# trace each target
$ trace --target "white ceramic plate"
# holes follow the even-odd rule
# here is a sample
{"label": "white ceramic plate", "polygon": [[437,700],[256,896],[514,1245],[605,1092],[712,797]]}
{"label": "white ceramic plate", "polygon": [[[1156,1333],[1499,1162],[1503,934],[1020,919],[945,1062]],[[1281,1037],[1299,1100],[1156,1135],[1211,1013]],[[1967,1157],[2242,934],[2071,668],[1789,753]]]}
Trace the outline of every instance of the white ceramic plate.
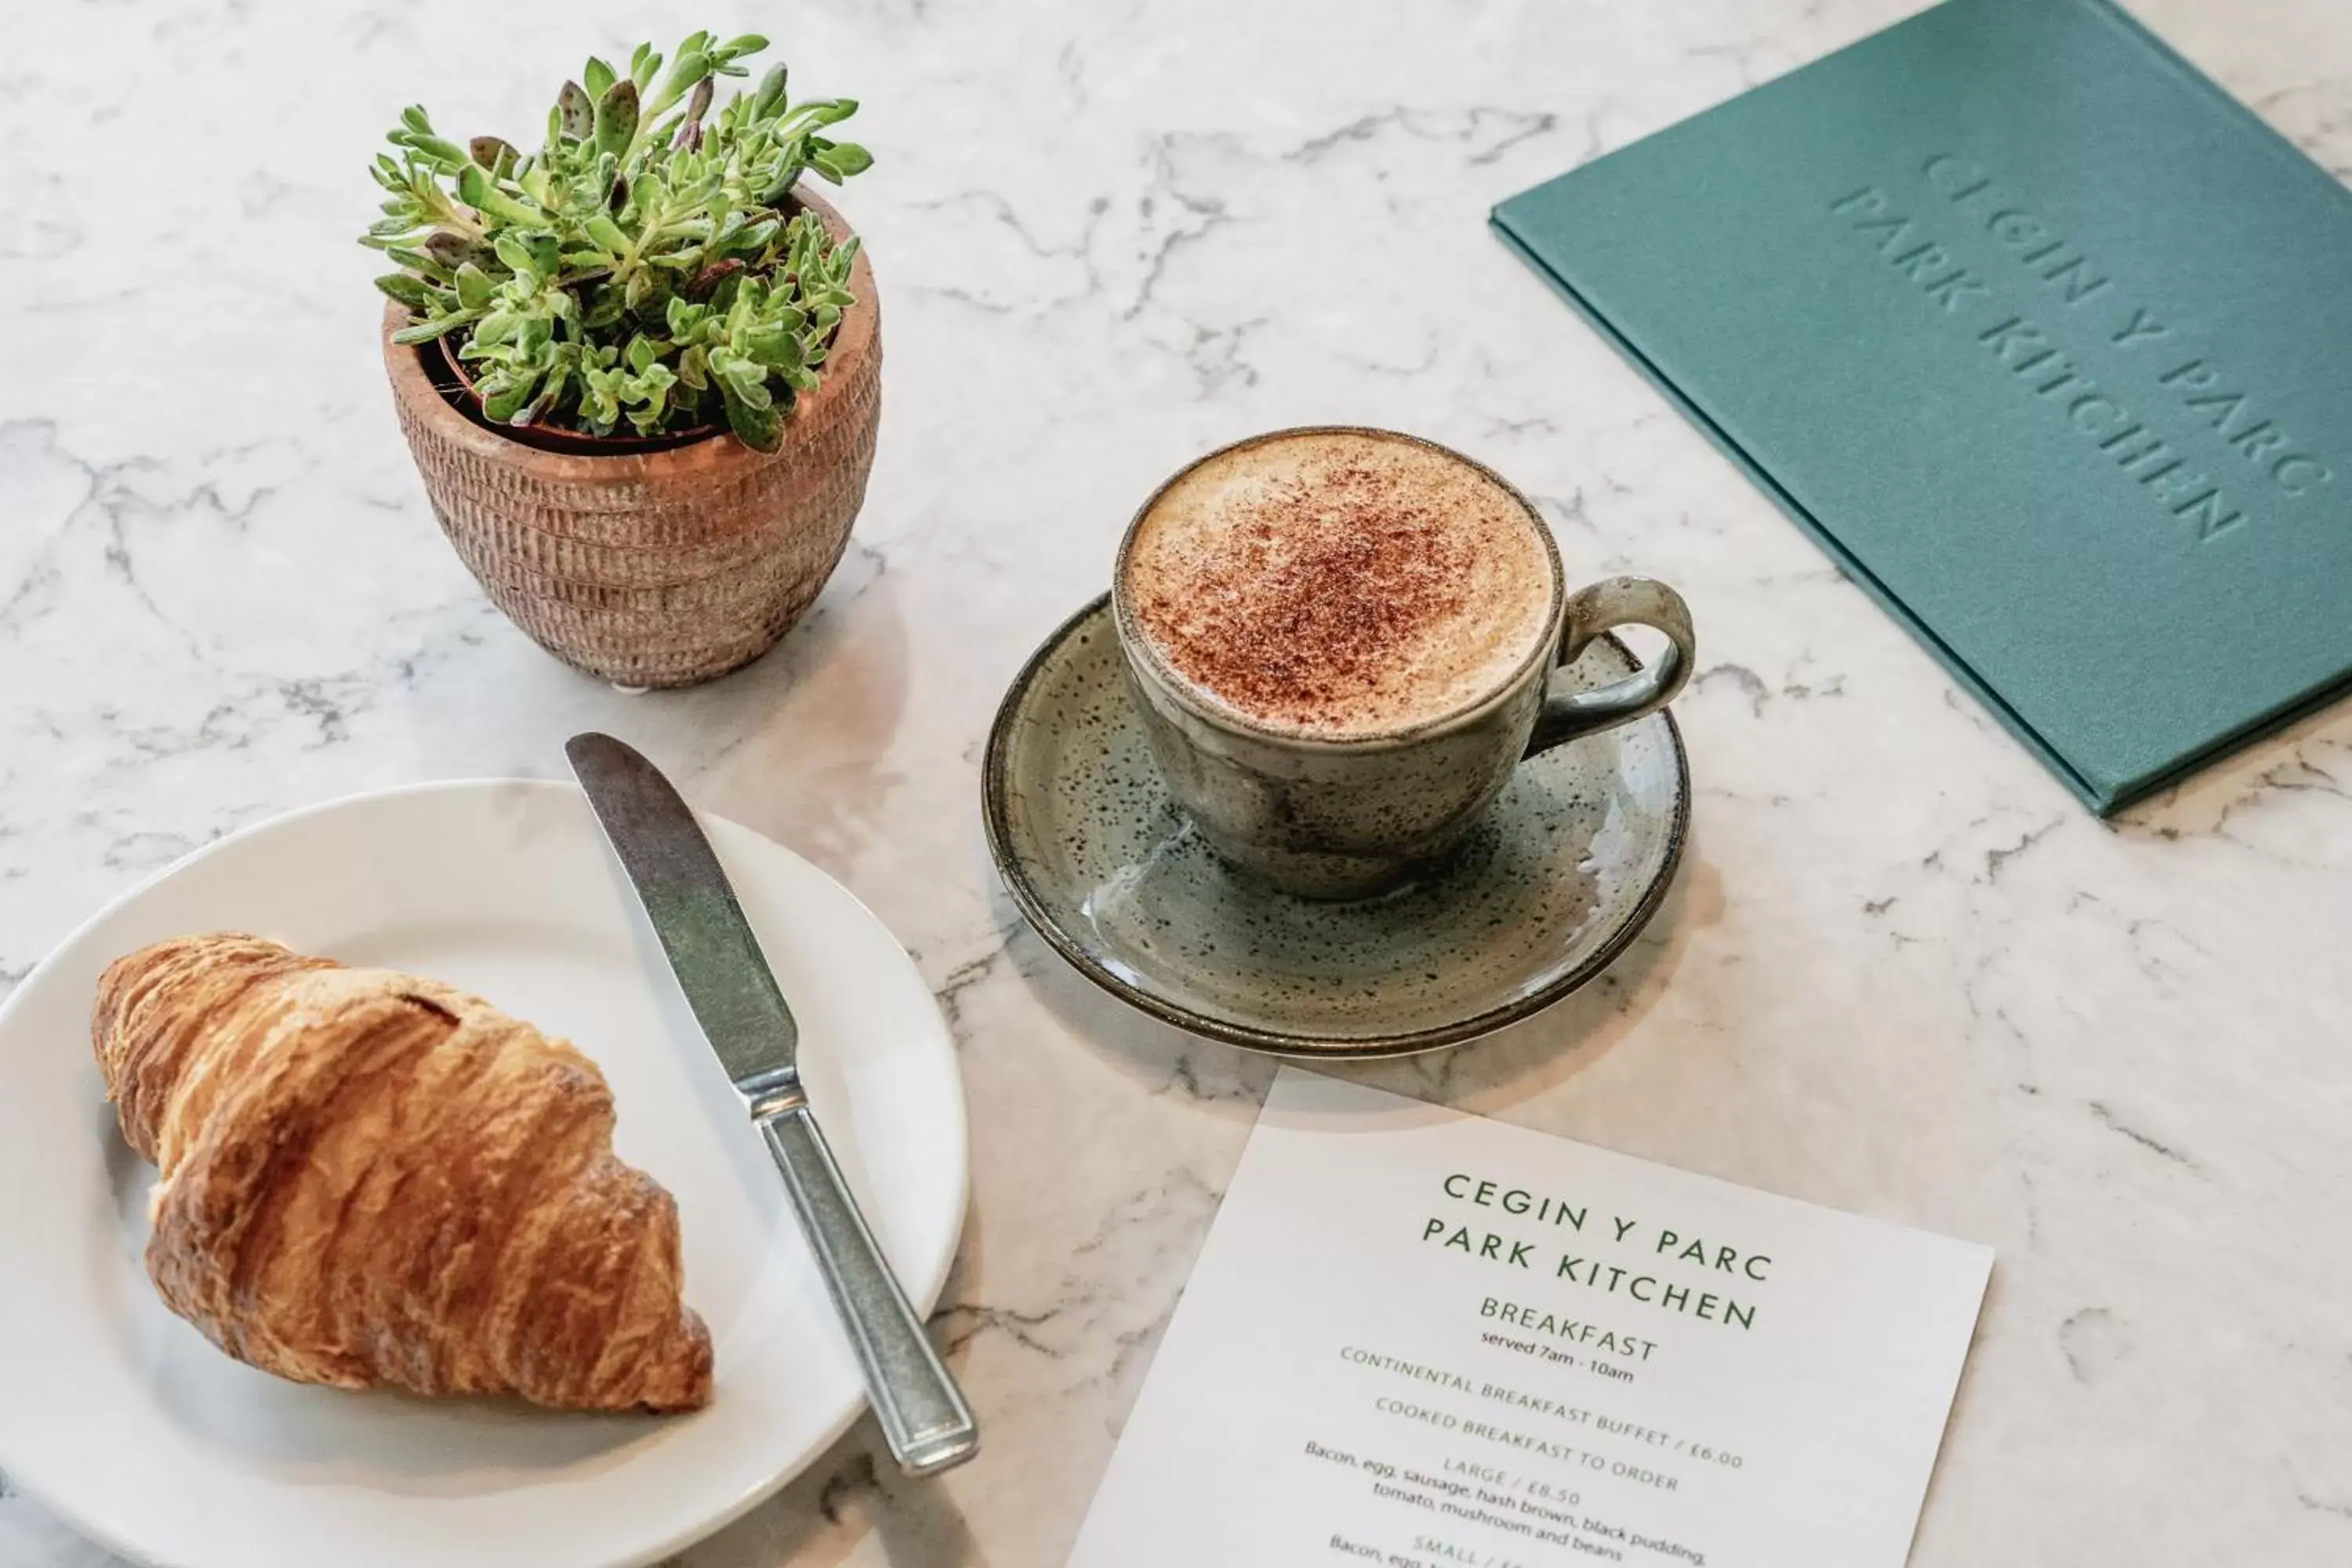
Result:
{"label": "white ceramic plate", "polygon": [[[470,782],[366,795],[297,813],[222,839],[124,898],[76,932],[0,1006],[0,1470],[105,1546],[169,1568],[613,1568],[651,1561],[735,1517],[789,1479],[845,1429],[865,1405],[856,1366],[761,1144],[709,1053],[579,792],[552,783]],[[144,1274],[145,1195],[154,1173],[120,1141],[88,1041],[93,984],[111,958],[172,933],[238,928],[353,963],[395,966],[450,982],[577,1044],[604,1070],[618,1100],[617,1152],[667,1185],[681,1211],[688,1297],[715,1340],[716,1396],[704,1412],[672,1418],[562,1415],[505,1401],[439,1401],[294,1385],[233,1362],[160,1306]],[[886,928],[845,889],[800,858],[738,825],[706,816],[705,826],[797,1014],[814,1101],[860,1202],[918,1307],[936,1301],[957,1244],[966,1195],[966,1124],[953,1045],[927,985]]]}

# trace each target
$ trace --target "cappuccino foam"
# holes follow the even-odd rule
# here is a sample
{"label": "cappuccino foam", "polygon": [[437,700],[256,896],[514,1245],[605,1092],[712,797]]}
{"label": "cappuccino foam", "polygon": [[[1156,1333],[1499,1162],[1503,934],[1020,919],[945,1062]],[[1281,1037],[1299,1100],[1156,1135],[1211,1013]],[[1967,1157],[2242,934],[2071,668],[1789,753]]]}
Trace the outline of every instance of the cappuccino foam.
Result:
{"label": "cappuccino foam", "polygon": [[1399,436],[1317,430],[1278,437],[1212,457],[1172,482],[1137,526],[1121,565],[1121,595],[1142,637],[1198,699],[1261,727],[1337,739],[1371,737],[1441,718],[1488,697],[1532,658],[1552,632],[1553,574],[1540,524],[1512,491],[1465,461]]}

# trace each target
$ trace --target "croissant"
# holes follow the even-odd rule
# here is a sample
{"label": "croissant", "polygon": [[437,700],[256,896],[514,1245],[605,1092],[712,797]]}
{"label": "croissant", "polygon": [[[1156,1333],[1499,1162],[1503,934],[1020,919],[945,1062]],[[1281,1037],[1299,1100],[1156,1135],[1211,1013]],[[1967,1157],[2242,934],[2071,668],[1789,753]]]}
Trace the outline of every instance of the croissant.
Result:
{"label": "croissant", "polygon": [[679,1229],[671,1194],[611,1152],[614,1100],[596,1067],[572,1047],[449,986],[389,971],[344,967],[252,936],[227,933],[173,938],[117,960],[100,981],[92,1038],[124,1139],[160,1168],[145,1265],[163,1302],[234,1357],[291,1380],[344,1387],[391,1385],[426,1394],[511,1394],[556,1408],[684,1410],[708,1403],[713,1358],[706,1325],[682,1303]]}

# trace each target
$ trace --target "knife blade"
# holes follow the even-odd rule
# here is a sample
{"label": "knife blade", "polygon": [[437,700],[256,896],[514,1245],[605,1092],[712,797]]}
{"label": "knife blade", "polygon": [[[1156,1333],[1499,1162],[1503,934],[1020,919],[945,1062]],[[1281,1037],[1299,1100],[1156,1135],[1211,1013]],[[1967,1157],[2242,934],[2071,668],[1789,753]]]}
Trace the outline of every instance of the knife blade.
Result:
{"label": "knife blade", "polygon": [[932,1475],[974,1457],[978,1426],[968,1403],[940,1360],[850,1193],[809,1104],[798,1066],[799,1028],[730,883],[691,810],[665,776],[639,752],[611,736],[586,731],[566,742],[566,754],[612,848],[634,888],[696,1019],[780,1169],[793,1206],[850,1339],[892,1456],[909,1475]]}

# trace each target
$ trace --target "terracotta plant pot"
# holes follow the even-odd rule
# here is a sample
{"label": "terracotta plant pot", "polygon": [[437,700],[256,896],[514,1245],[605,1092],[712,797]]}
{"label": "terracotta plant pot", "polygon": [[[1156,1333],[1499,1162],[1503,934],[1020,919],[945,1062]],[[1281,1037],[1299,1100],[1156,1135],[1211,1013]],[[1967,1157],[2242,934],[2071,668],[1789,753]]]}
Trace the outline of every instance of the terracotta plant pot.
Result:
{"label": "terracotta plant pot", "polygon": [[[436,384],[436,346],[393,343],[408,313],[395,303],[386,311],[383,350],[400,423],[443,531],[494,603],[534,640],[572,666],[625,686],[677,687],[708,679],[746,664],[771,647],[810,605],[839,560],[864,496],[878,431],[880,350],[877,285],[862,251],[850,278],[856,302],[844,316],[816,391],[799,397],[777,452],[763,455],[724,435],[667,450],[616,456],[578,456],[533,449],[476,420]],[[805,193],[797,199],[819,215],[837,240],[849,234],[838,212]]]}

